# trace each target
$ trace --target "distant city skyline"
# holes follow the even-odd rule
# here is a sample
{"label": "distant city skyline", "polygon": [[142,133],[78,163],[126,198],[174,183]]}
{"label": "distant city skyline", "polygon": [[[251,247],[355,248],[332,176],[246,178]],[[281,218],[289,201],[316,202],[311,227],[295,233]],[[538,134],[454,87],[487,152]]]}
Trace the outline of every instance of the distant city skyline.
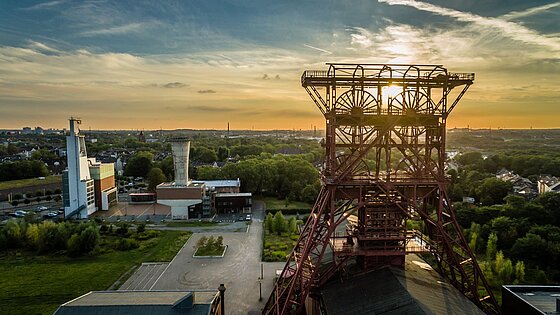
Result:
{"label": "distant city skyline", "polygon": [[51,1],[5,1],[0,3],[0,129],[20,129],[24,127],[66,128],[70,116],[81,117],[84,128],[100,130],[151,129],[209,129],[226,130],[228,121],[236,130],[309,129],[311,125],[324,129],[324,120],[300,84],[301,73],[307,69],[326,69],[325,62],[442,64],[452,72],[476,72],[475,82],[448,119],[448,128],[560,128],[560,86],[560,1],[436,1],[422,2],[413,0],[272,2],[251,0],[237,1],[85,1],[55,0]]}

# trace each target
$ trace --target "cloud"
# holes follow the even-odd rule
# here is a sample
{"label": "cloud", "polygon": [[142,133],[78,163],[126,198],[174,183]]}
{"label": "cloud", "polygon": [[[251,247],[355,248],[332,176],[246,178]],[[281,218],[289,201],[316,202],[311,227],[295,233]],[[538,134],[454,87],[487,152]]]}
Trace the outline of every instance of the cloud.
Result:
{"label": "cloud", "polygon": [[24,10],[31,10],[48,9],[57,6],[66,2],[68,1],[66,0],[58,0],[54,1],[50,1],[37,4],[30,7],[24,8]]}
{"label": "cloud", "polygon": [[422,11],[429,12],[438,15],[450,17],[454,18],[459,21],[472,23],[480,27],[491,29],[500,33],[501,36],[510,38],[522,42],[546,47],[556,51],[560,51],[560,40],[557,38],[553,38],[542,35],[537,32],[519,24],[497,18],[485,17],[471,13],[447,8],[435,5],[429,3],[412,0],[378,0],[378,2],[390,5],[399,5],[412,7]]}
{"label": "cloud", "polygon": [[88,37],[88,36],[111,35],[117,35],[131,33],[136,32],[140,32],[151,25],[148,23],[130,23],[128,24],[100,29],[85,31],[80,33],[80,35]]}
{"label": "cloud", "polygon": [[203,94],[211,94],[216,93],[216,91],[211,89],[206,89],[208,90],[199,90],[198,93]]}
{"label": "cloud", "polygon": [[330,55],[333,53],[327,50],[316,47],[306,44],[302,45],[308,48],[316,50],[327,54]]}
{"label": "cloud", "polygon": [[188,85],[180,82],[172,82],[162,85],[162,87],[167,88],[182,88],[187,86]]}
{"label": "cloud", "polygon": [[238,111],[239,109],[223,107],[211,106],[207,106],[197,105],[195,106],[189,106],[188,108],[189,110],[193,110],[205,112],[212,112],[217,113]]}
{"label": "cloud", "polygon": [[540,6],[530,8],[523,11],[514,11],[504,15],[500,16],[501,19],[507,20],[511,20],[520,18],[537,14],[542,13],[554,8],[559,7],[560,7],[560,2],[555,2],[557,3],[552,3]]}

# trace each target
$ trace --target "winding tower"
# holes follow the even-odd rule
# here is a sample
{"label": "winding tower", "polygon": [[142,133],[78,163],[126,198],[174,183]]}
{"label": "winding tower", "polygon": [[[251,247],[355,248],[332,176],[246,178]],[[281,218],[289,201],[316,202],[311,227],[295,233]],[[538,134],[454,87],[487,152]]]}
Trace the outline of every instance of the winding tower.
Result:
{"label": "winding tower", "polygon": [[[263,314],[300,314],[310,305],[317,304],[318,289],[337,273],[351,263],[366,271],[389,265],[404,268],[405,254],[410,253],[431,253],[441,275],[473,302],[488,314],[499,314],[499,307],[458,224],[447,192],[448,180],[445,171],[446,119],[475,79],[473,73],[450,73],[442,65],[344,64],[328,64],[328,70],[309,70],[304,72],[301,78],[302,85],[326,119],[325,158],[321,176],[322,187],[312,211],[264,309]],[[407,228],[408,221],[417,221],[420,231]]]}

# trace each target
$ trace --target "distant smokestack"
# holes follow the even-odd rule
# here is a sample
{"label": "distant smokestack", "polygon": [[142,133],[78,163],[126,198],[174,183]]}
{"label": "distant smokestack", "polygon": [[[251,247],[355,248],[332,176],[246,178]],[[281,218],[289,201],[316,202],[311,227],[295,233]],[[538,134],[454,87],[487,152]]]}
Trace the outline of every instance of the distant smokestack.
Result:
{"label": "distant smokestack", "polygon": [[175,138],[170,140],[172,147],[173,159],[174,163],[175,179],[175,184],[187,186],[189,183],[188,173],[189,163],[189,158],[190,142],[185,138]]}

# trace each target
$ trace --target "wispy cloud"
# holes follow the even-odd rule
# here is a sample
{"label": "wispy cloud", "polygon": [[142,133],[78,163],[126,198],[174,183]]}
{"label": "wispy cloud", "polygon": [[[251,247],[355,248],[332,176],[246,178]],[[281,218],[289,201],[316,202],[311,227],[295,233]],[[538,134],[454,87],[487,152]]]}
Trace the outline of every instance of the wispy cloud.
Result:
{"label": "wispy cloud", "polygon": [[502,36],[523,42],[547,47],[556,51],[560,50],[560,39],[548,37],[524,26],[510,21],[503,20],[498,18],[486,17],[467,12],[447,8],[435,5],[429,3],[412,0],[377,0],[381,3],[386,3],[390,5],[399,5],[412,7],[420,10],[443,16],[451,17],[463,22],[473,23],[479,26],[492,29],[499,32]]}
{"label": "wispy cloud", "polygon": [[145,29],[151,25],[148,23],[130,23],[123,25],[117,26],[92,30],[81,32],[80,35],[85,36],[113,35],[127,34],[128,33],[139,32]]}
{"label": "wispy cloud", "polygon": [[182,88],[187,86],[188,85],[180,82],[172,82],[163,85],[164,88]]}
{"label": "wispy cloud", "polygon": [[212,94],[216,93],[216,91],[211,89],[206,89],[208,90],[199,90],[198,93],[201,94]]}
{"label": "wispy cloud", "polygon": [[44,2],[34,5],[30,7],[24,8],[24,10],[36,10],[53,8],[54,7],[66,3],[64,2],[69,2],[66,0],[54,0],[56,1],[52,1]]}
{"label": "wispy cloud", "polygon": [[552,3],[540,6],[530,8],[523,11],[514,11],[504,15],[500,16],[501,19],[507,20],[511,20],[529,16],[539,14],[548,11],[553,8],[560,7],[560,2],[554,2],[556,3]]}
{"label": "wispy cloud", "polygon": [[302,45],[308,48],[316,50],[330,55],[331,53],[332,55],[332,52],[327,50],[316,47],[306,44]]}

